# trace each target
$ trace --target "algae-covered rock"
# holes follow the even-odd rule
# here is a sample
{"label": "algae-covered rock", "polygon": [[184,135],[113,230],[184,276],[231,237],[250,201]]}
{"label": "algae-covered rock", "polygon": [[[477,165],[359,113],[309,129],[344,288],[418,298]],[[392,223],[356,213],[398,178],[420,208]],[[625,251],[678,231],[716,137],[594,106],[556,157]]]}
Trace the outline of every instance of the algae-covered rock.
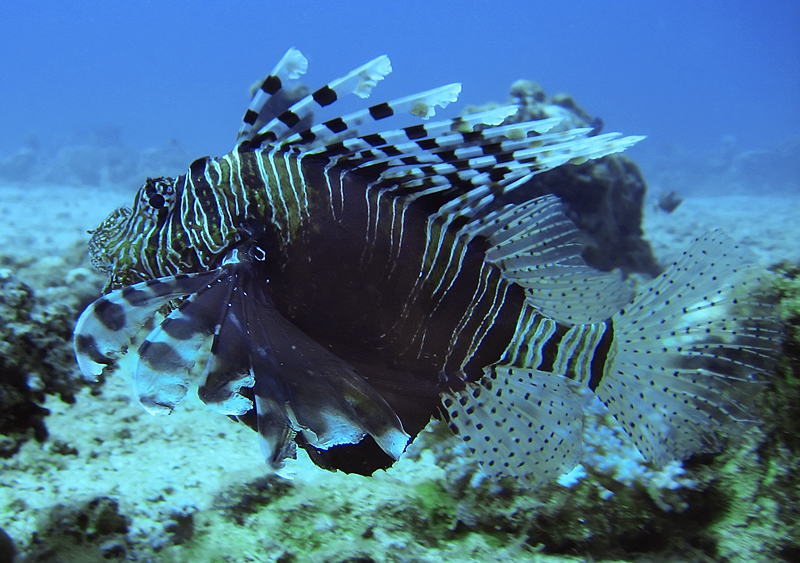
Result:
{"label": "algae-covered rock", "polygon": [[82,251],[77,250],[67,257],[52,256],[19,258],[0,255],[0,379],[0,456],[6,457],[16,452],[24,441],[32,437],[42,442],[48,435],[44,419],[48,411],[42,407],[45,395],[57,395],[66,402],[72,402],[76,391],[86,385],[98,386],[99,382],[86,382],[77,374],[71,341],[74,323],[83,307],[92,299],[102,284],[100,276],[89,269]]}
{"label": "algae-covered rock", "polygon": [[116,500],[106,497],[98,497],[86,502],[71,506],[60,505],[40,517],[41,535],[28,550],[23,563],[45,562],[54,563],[70,563],[79,561],[85,563],[128,560],[130,546],[126,536],[130,523],[130,518],[120,512],[120,507]]}
{"label": "algae-covered rock", "polygon": [[520,537],[528,549],[560,557],[575,557],[579,559],[635,561],[656,557],[665,561],[714,561],[714,543],[706,544],[696,541],[709,521],[701,509],[703,492],[692,470],[686,470],[678,463],[666,468],[656,468],[644,461],[622,430],[604,409],[591,409],[591,414],[586,419],[585,455],[581,465],[569,474],[536,490],[526,489],[511,478],[496,482],[485,477],[462,443],[447,438],[445,425],[439,425],[432,434],[424,434],[421,446],[433,452],[437,464],[444,468],[444,477],[440,484],[439,505],[449,516],[452,529],[480,533],[490,533],[506,541]]}
{"label": "algae-covered rock", "polygon": [[776,265],[771,268],[776,275],[773,279],[772,293],[773,291],[777,304],[777,311],[784,325],[785,334],[784,345],[785,354],[780,365],[780,369],[785,378],[787,384],[794,387],[800,386],[800,264],[793,264],[785,262]]}
{"label": "algae-covered rock", "polygon": [[783,322],[784,353],[780,360],[777,372],[770,377],[758,404],[760,423],[736,441],[729,441],[727,449],[716,457],[697,459],[692,470],[702,484],[704,494],[695,504],[711,518],[700,534],[705,543],[714,542],[717,560],[744,563],[752,561],[797,561],[800,557],[800,476],[796,471],[800,464],[800,329],[800,264],[781,263],[771,268],[776,274],[766,283],[765,290],[775,302],[775,312]]}

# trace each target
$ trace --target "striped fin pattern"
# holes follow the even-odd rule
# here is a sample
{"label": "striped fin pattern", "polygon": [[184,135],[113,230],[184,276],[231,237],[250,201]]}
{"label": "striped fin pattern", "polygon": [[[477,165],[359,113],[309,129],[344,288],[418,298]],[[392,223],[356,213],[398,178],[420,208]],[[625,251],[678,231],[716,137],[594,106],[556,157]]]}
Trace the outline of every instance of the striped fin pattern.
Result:
{"label": "striped fin pattern", "polygon": [[[303,119],[311,114],[315,109],[325,107],[335,102],[342,96],[348,94],[354,94],[362,98],[368,97],[373,87],[392,71],[388,57],[381,56],[356,69],[345,76],[332,82],[297,101],[288,108],[270,120],[253,135],[240,133],[240,138],[248,138],[252,141],[251,146],[256,146],[263,143],[271,143],[287,137]],[[273,97],[277,94],[280,83],[270,76],[265,83],[270,82],[268,87]],[[246,126],[253,115],[250,109],[244,119]],[[260,113],[254,123],[263,118]],[[377,114],[379,110],[373,108],[373,114]]]}
{"label": "striped fin pattern", "polygon": [[115,360],[121,355],[125,353],[130,342],[159,309],[171,300],[193,293],[203,286],[211,276],[208,272],[198,274],[185,274],[169,278],[155,279],[129,286],[100,298],[92,303],[81,315],[74,330],[74,345],[79,366],[83,374],[93,378],[99,376],[106,367],[115,367]]}
{"label": "striped fin pattern", "polygon": [[253,97],[244,117],[238,136],[238,141],[250,139],[253,134],[286,110],[292,102],[287,97],[287,93],[300,76],[307,72],[308,60],[296,48],[290,48],[271,72],[258,87],[254,89]]}

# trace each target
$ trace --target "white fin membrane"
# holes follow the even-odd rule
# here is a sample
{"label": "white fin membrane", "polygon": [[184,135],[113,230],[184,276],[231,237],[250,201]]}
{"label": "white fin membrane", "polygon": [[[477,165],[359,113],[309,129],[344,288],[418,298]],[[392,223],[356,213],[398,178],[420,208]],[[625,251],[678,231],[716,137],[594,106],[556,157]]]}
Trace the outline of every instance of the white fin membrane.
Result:
{"label": "white fin membrane", "polygon": [[613,317],[614,339],[604,377],[595,391],[628,433],[646,459],[662,466],[673,459],[683,459],[696,452],[710,452],[719,450],[721,430],[733,434],[741,432],[754,417],[750,410],[752,399],[763,384],[757,377],[773,370],[780,340],[780,327],[772,317],[761,288],[760,269],[750,264],[750,257],[718,230],[697,240],[683,256],[641,292],[630,305]]}

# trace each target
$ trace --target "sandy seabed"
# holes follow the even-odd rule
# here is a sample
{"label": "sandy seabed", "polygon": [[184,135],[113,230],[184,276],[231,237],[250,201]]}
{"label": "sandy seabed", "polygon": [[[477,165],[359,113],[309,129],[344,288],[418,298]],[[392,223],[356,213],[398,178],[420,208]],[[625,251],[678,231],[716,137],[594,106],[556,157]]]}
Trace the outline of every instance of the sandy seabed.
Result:
{"label": "sandy seabed", "polygon": [[[14,458],[0,460],[0,525],[24,552],[41,531],[44,516],[55,507],[105,496],[119,502],[119,511],[132,518],[127,535],[134,540],[168,544],[180,528],[181,514],[211,509],[222,491],[259,479],[266,471],[254,432],[206,409],[198,400],[188,400],[166,419],[147,415],[132,399],[128,383],[122,375],[110,379],[98,395],[82,392],[71,406],[51,396],[45,406],[52,412],[46,421],[51,436],[44,445],[29,440]],[[648,202],[644,228],[658,260],[667,265],[703,233],[719,227],[743,246],[750,248],[764,267],[783,260],[800,262],[800,197],[731,197],[688,198],[672,215],[661,212]],[[88,240],[87,230],[95,227],[116,207],[132,200],[132,193],[77,187],[45,186],[15,187],[0,187],[0,253],[20,257],[58,257],[74,251],[75,246]],[[325,491],[349,495],[375,505],[391,505],[393,499],[402,496],[401,490],[438,471],[429,455],[412,460],[404,459],[389,471],[368,479],[322,471],[303,458],[291,464],[297,494],[311,497]],[[262,539],[258,555],[245,541],[228,536],[219,542],[240,542],[235,552],[218,561],[280,561],[279,548]],[[334,524],[323,514],[317,514],[308,525],[319,534],[330,532]],[[68,445],[75,455],[56,455],[52,444]],[[338,540],[344,550],[349,539],[332,534],[331,549]],[[441,547],[440,560],[455,560]],[[404,541],[399,537],[384,539],[387,545]],[[175,523],[172,529],[163,527],[166,521]]]}

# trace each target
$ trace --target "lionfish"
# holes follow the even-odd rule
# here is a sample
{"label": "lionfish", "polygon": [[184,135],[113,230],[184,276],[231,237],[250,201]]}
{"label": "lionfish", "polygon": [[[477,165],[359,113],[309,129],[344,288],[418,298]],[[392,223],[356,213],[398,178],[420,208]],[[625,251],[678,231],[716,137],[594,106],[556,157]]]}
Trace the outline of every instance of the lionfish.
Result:
{"label": "lionfish", "polygon": [[392,465],[432,418],[443,419],[466,442],[491,477],[513,476],[532,486],[572,469],[581,460],[584,394],[593,392],[605,403],[647,460],[660,464],[720,448],[722,435],[738,431],[754,420],[752,398],[774,365],[780,334],[759,284],[759,271],[744,252],[718,231],[703,236],[659,277],[634,294],[620,276],[591,269],[581,258],[582,238],[555,196],[531,197],[523,188],[533,174],[621,151],[642,139],[561,126],[558,118],[507,124],[520,108],[510,105],[455,118],[361,134],[355,129],[406,114],[427,120],[458,97],[461,84],[451,84],[317,123],[314,113],[351,94],[364,98],[393,69],[384,55],[307,95],[297,94],[308,60],[291,48],[254,93],[233,151],[221,157],[196,159],[183,176],[148,178],[129,207],[118,208],[91,234],[90,253],[94,266],[109,276],[105,294],[89,306],[76,323],[74,343],[81,371],[89,377],[113,370],[145,325],[150,331],[135,351],[131,370],[134,393],[149,414],[169,414],[193,386],[205,404],[256,429],[267,464],[277,470],[302,447],[318,466],[367,475]]}

